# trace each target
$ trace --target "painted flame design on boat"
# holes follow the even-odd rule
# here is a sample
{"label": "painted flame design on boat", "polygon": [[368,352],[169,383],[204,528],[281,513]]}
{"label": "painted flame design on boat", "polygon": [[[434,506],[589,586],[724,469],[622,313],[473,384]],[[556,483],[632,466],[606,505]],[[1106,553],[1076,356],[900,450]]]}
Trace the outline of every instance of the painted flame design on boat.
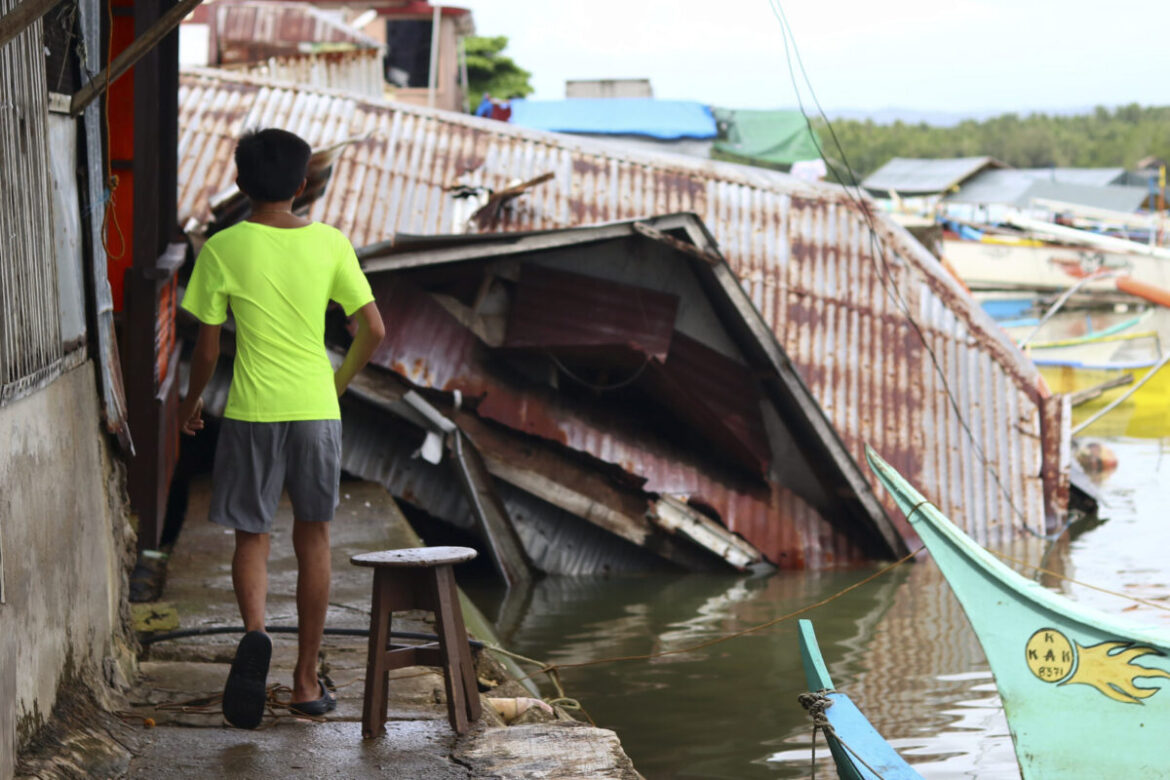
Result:
{"label": "painted flame design on boat", "polygon": [[1149,654],[1162,655],[1157,649],[1121,641],[1107,641],[1088,647],[1076,644],[1077,662],[1075,673],[1060,684],[1065,685],[1080,683],[1093,686],[1106,696],[1119,702],[1139,704],[1159,691],[1161,687],[1141,687],[1136,684],[1136,679],[1142,677],[1153,677],[1170,678],[1170,672],[1159,669],[1146,667],[1132,663],[1136,659]]}

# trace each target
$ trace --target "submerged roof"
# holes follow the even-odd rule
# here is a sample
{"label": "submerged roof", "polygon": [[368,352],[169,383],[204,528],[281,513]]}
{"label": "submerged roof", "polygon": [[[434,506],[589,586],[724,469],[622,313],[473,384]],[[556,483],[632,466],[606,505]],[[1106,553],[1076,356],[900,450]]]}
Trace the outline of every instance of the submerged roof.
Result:
{"label": "submerged roof", "polygon": [[752,110],[715,108],[713,111],[721,129],[720,137],[714,145],[715,151],[753,162],[787,166],[799,161],[820,159],[819,139],[803,114],[795,110]]}
{"label": "submerged roof", "polygon": [[705,139],[715,137],[717,133],[715,118],[708,107],[698,102],[649,98],[575,98],[563,100],[534,100],[518,99],[511,101],[512,113],[510,122],[516,125],[537,130],[598,135],[634,135],[666,140],[689,138]]}
{"label": "submerged roof", "polygon": [[989,156],[944,159],[893,158],[863,180],[862,187],[881,196],[891,191],[904,195],[922,195],[944,193],[979,172],[991,167],[1001,167],[1003,165]]}
{"label": "submerged roof", "polygon": [[501,190],[550,172],[554,176],[500,209],[497,231],[548,230],[689,210],[705,222],[742,287],[859,463],[867,441],[948,515],[982,542],[1014,535],[1011,518],[1025,517],[1038,524],[1047,511],[1061,512],[1067,498],[1067,431],[1045,397],[1040,373],[922,246],[870,203],[835,185],[803,181],[773,170],[682,156],[621,149],[594,139],[539,132],[501,122],[204,70],[185,72],[180,82],[179,223],[193,216],[203,223],[209,214],[208,198],[235,179],[231,155],[235,139],[243,127],[276,126],[299,132],[315,147],[370,133],[338,158],[329,187],[309,214],[342,230],[359,246],[390,239],[400,233],[433,235],[465,231],[472,209],[447,188],[457,184]]}
{"label": "submerged roof", "polygon": [[[714,509],[720,520],[780,566],[820,566],[848,562],[860,553],[904,555],[906,544],[873,495],[866,478],[754,306],[699,219],[688,213],[599,226],[519,234],[416,237],[358,251],[386,312],[388,336],[373,360],[419,385],[476,399],[476,413],[482,418],[552,441],[626,471],[650,492],[678,496]],[[527,347],[537,357],[560,353],[600,359],[626,380],[595,391],[584,406],[529,383],[516,384],[495,373],[472,331],[439,305],[410,292],[409,275],[425,268],[433,281],[437,271],[478,284],[475,267],[502,274],[509,261],[522,261],[508,319],[508,336],[493,347],[513,354]],[[604,410],[608,404],[630,403],[618,390],[636,385],[709,443],[698,449],[682,447]],[[779,418],[768,424],[760,416],[761,391]],[[567,384],[582,381],[553,357]],[[525,295],[526,279],[535,280],[541,301]],[[763,455],[769,487],[761,490],[758,457]],[[380,275],[402,274],[384,283]]]}

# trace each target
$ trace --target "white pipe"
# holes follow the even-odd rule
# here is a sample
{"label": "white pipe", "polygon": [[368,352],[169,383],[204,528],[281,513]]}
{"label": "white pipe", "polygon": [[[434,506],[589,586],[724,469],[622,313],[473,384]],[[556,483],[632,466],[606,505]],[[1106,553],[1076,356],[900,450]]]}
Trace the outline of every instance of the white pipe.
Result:
{"label": "white pipe", "polygon": [[428,107],[434,108],[436,99],[438,59],[440,43],[441,15],[442,5],[435,5],[433,9],[431,46],[428,79]]}
{"label": "white pipe", "polygon": [[1018,216],[1008,218],[1008,223],[1037,234],[1046,235],[1064,241],[1115,251],[1146,255],[1162,259],[1170,259],[1170,250],[1147,246],[1137,242],[1100,235],[1074,228],[1070,228],[1039,220]]}

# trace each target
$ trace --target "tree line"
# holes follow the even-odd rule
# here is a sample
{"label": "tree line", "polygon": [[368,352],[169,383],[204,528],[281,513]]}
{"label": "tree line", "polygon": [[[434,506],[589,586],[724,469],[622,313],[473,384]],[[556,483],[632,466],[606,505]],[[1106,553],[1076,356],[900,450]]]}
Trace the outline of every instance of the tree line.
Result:
{"label": "tree line", "polygon": [[[1170,161],[1170,107],[1148,107],[1132,104],[1112,109],[1101,107],[1082,115],[1019,114],[1009,113],[985,120],[965,120],[950,128],[918,123],[877,124],[870,120],[833,120],[831,124],[850,167],[859,181],[893,157],[934,158],[990,156],[1017,168],[1058,167],[1123,167],[1132,169],[1147,156]],[[843,157],[823,119],[812,121],[821,139],[825,154],[844,179],[849,179],[841,163]]]}

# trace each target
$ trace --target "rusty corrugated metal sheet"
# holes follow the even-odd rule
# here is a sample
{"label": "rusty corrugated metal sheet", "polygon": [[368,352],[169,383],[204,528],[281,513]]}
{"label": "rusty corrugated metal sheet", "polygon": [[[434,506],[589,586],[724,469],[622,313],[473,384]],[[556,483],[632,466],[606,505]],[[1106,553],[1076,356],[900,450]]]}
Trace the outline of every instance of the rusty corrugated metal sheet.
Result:
{"label": "rusty corrugated metal sheet", "polygon": [[364,48],[347,51],[332,51],[274,56],[233,69],[240,73],[255,77],[305,86],[343,91],[352,94],[378,99],[384,96],[384,79],[382,71],[382,55],[379,49]]}
{"label": "rusty corrugated metal sheet", "polygon": [[459,390],[473,405],[478,416],[515,430],[550,441],[624,470],[629,486],[650,493],[677,496],[711,508],[728,528],[739,533],[773,561],[786,568],[817,568],[855,563],[865,558],[861,549],[791,490],[777,484],[754,479],[721,462],[720,455],[664,440],[660,433],[617,404],[579,402],[490,366],[485,349],[471,332],[432,297],[401,277],[378,275],[372,281],[388,334],[371,360],[421,386],[449,392]]}
{"label": "rusty corrugated metal sheet", "polygon": [[[503,345],[507,347],[580,353],[599,349],[611,354],[615,350],[627,350],[637,355],[638,364],[648,357],[666,360],[678,307],[678,296],[525,263],[521,268]],[[580,311],[589,311],[588,320],[580,316]]]}
{"label": "rusty corrugated metal sheet", "polygon": [[[1060,461],[1069,436],[1056,415],[1042,425],[1040,376],[928,253],[900,227],[849,198],[839,186],[809,183],[775,172],[727,163],[631,151],[625,154],[611,146],[450,113],[270,85],[208,71],[184,74],[180,94],[180,212],[184,216],[205,214],[207,195],[231,180],[231,141],[243,126],[279,126],[301,133],[315,146],[370,130],[372,136],[339,159],[330,192],[313,206],[311,217],[340,227],[358,246],[392,238],[398,232],[429,234],[454,232],[460,214],[444,187],[457,182],[497,188],[550,171],[556,175],[503,214],[500,231],[557,228],[681,211],[695,211],[711,230],[748,293],[858,462],[867,441],[981,543],[1008,536],[1026,520],[1033,528],[1061,510],[1067,474],[1049,468],[1046,505],[1045,467]],[[881,246],[869,239],[872,223]]]}
{"label": "rusty corrugated metal sheet", "polygon": [[217,55],[219,64],[255,62],[275,56],[296,54],[304,51],[307,46],[330,44],[381,50],[382,43],[345,24],[338,18],[308,3],[290,2],[236,2],[222,0],[214,5],[215,21],[214,39],[218,50]]}
{"label": "rusty corrugated metal sheet", "polygon": [[[48,115],[42,23],[39,18],[0,48],[0,192],[6,204],[0,208],[0,404],[28,392],[60,372],[63,349],[58,308],[56,269],[52,241],[51,177],[48,159]],[[0,18],[20,4],[14,0],[0,0]]]}

